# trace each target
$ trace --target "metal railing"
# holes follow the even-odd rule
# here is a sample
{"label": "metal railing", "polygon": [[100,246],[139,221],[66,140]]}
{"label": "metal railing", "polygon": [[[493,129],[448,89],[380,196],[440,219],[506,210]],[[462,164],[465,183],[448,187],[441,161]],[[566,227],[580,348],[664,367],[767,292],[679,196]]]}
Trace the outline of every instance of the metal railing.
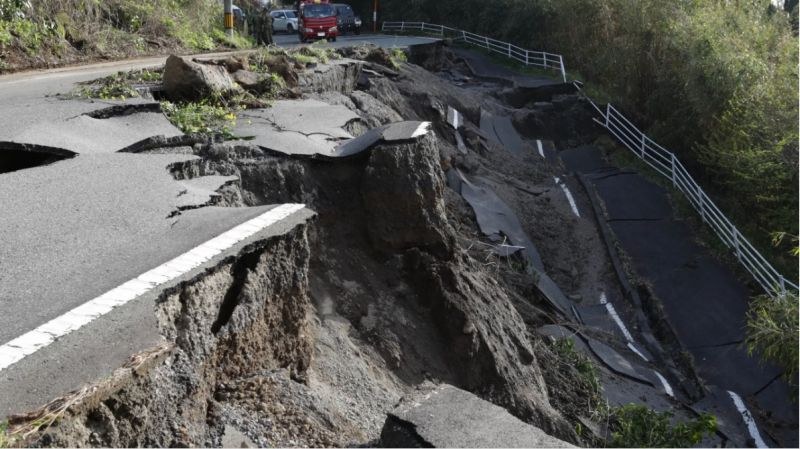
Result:
{"label": "metal railing", "polygon": [[[708,224],[723,243],[729,247],[742,265],[768,294],[773,296],[787,292],[798,293],[798,285],[785,278],[773,267],[721,211],[691,176],[675,154],[662,147],[647,136],[610,104],[601,110],[588,96],[586,98],[603,119],[595,121],[604,127],[625,146],[656,171],[670,180],[675,188],[680,190],[699,214],[704,222]],[[382,31],[419,31],[466,42],[508,57],[526,65],[559,70],[565,83],[567,79],[562,55],[538,51],[527,50],[511,44],[450,27],[422,22],[383,22]],[[580,91],[580,86],[576,82],[576,86]]]}
{"label": "metal railing", "polygon": [[532,66],[559,71],[565,83],[567,79],[562,55],[539,51],[528,50],[512,44],[451,27],[423,22],[384,22],[382,26],[382,32],[393,31],[419,31],[434,34],[443,37],[450,37],[455,40],[478,46],[490,52],[497,53],[515,60],[527,66]]}
{"label": "metal railing", "polygon": [[732,250],[739,261],[769,295],[783,294],[789,291],[797,293],[799,287],[785,278],[770,264],[714,203],[688,172],[677,156],[652,140],[634,125],[612,105],[608,104],[604,110],[600,109],[590,99],[591,105],[602,115],[602,120],[596,120],[625,146],[653,169],[671,181],[672,185],[683,193],[705,223],[709,225],[724,244]]}

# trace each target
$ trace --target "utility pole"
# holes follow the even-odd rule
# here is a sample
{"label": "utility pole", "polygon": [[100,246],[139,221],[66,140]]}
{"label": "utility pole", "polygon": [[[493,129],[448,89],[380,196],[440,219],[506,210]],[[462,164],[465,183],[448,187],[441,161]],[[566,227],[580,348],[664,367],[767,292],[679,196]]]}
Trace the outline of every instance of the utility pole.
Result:
{"label": "utility pole", "polygon": [[234,27],[234,20],[232,4],[232,0],[224,0],[224,26],[226,33],[229,37],[233,37]]}
{"label": "utility pole", "polygon": [[377,21],[378,7],[379,5],[378,0],[374,0],[373,17],[373,33],[377,32]]}

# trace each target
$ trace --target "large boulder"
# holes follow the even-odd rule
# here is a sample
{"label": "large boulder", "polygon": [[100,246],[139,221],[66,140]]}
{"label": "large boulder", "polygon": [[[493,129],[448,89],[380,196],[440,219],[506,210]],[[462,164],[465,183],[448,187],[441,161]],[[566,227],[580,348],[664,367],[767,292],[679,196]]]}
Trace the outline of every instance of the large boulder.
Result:
{"label": "large boulder", "polygon": [[164,92],[170,100],[177,100],[196,101],[214,95],[226,96],[242,91],[229,73],[224,65],[198,63],[189,58],[170,55],[166,62],[163,77]]}
{"label": "large boulder", "polygon": [[381,433],[380,444],[383,447],[573,447],[569,444],[549,435],[542,430],[526,423],[511,415],[507,411],[468,392],[449,385],[444,384],[431,389],[426,384],[418,394],[403,400],[399,406],[388,415]]}

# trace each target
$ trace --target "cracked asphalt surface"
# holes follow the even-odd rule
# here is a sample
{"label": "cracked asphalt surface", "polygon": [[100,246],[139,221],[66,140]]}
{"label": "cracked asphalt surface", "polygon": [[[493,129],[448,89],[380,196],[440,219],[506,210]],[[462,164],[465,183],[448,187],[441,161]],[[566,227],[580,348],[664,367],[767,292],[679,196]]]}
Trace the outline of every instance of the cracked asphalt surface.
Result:
{"label": "cracked asphalt surface", "polygon": [[[250,208],[210,207],[181,211],[176,217],[174,211],[205,204],[218,186],[235,180],[218,177],[177,182],[169,173],[168,165],[195,157],[184,155],[125,154],[118,151],[154,136],[174,137],[182,134],[159,113],[140,112],[120,117],[97,119],[85,114],[120,104],[116,101],[66,99],[56,95],[70,92],[76,84],[119,72],[163,65],[165,56],[0,76],[0,153],[8,142],[55,147],[77,153],[77,157],[42,166],[0,174],[0,231],[3,243],[0,247],[0,339],[1,345],[135,277],[268,210],[269,206]],[[105,375],[125,361],[128,355],[151,345],[158,338],[152,324],[144,319],[153,304],[138,301],[116,310],[0,372],[0,415],[24,411]],[[319,128],[314,123],[328,110],[299,122],[285,122],[287,128],[300,124],[298,132],[348,138],[343,121]],[[362,35],[338,40],[336,47],[371,41],[386,48],[433,40],[425,38]],[[294,46],[296,36],[279,36],[278,42]],[[143,102],[135,99],[125,104]]]}

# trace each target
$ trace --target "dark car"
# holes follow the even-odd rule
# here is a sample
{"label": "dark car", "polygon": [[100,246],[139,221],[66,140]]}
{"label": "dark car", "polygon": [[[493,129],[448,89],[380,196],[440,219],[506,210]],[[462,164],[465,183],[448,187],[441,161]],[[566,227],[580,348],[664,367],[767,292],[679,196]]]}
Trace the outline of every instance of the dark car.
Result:
{"label": "dark car", "polygon": [[360,34],[361,30],[362,22],[360,17],[356,15],[354,11],[350,5],[338,3],[333,5],[337,12],[337,24],[340,34],[343,34],[347,32],[353,32],[356,34]]}

